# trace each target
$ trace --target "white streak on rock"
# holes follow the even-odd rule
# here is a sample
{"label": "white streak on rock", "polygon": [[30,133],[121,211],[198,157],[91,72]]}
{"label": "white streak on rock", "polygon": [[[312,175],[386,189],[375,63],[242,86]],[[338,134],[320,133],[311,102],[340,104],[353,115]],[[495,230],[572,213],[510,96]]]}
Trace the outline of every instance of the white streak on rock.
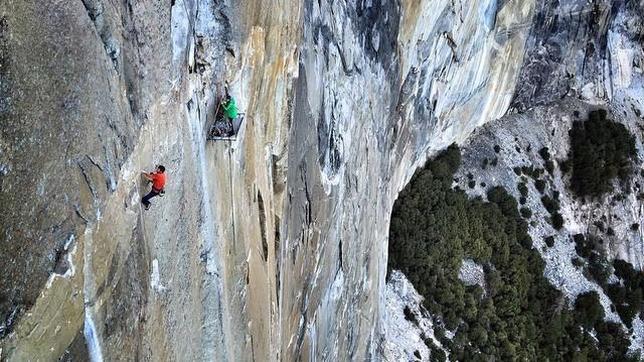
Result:
{"label": "white streak on rock", "polygon": [[54,272],[49,277],[46,283],[46,289],[49,289],[52,285],[55,279],[59,277],[69,278],[75,274],[75,267],[73,263],[73,256],[75,255],[77,248],[76,244],[74,244],[70,252],[69,248],[75,239],[75,237],[72,233],[64,245],[64,249],[67,253],[66,257],[68,265],[69,266],[65,273],[61,275]]}
{"label": "white streak on rock", "polygon": [[83,331],[90,359],[93,362],[103,362],[100,340],[92,315],[92,302],[91,298],[94,279],[92,268],[92,236],[94,231],[92,227],[88,227],[85,231],[84,256],[83,275],[84,273],[84,284],[83,288],[84,296],[84,327]]}
{"label": "white streak on rock", "polygon": [[88,351],[90,362],[101,362],[103,361],[101,348],[95,324],[92,318],[90,308],[86,305],[85,311],[84,330],[84,334]]}
{"label": "white streak on rock", "polygon": [[151,287],[156,291],[160,293],[165,291],[166,287],[161,283],[159,269],[159,264],[157,259],[152,260]]}

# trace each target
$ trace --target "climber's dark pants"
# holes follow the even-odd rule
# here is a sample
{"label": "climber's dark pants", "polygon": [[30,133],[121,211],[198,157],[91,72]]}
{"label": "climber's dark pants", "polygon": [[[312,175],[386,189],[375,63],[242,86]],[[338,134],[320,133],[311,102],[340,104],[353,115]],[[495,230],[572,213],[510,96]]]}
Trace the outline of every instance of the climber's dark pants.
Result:
{"label": "climber's dark pants", "polygon": [[154,197],[159,195],[159,192],[154,191],[156,190],[151,190],[147,195],[143,197],[141,202],[146,206],[147,206],[150,204],[149,200]]}

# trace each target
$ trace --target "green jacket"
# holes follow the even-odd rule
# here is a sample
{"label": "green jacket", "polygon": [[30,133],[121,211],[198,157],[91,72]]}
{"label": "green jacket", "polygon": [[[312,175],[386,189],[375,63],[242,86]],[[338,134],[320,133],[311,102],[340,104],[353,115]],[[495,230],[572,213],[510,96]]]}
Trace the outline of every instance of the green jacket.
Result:
{"label": "green jacket", "polygon": [[237,117],[238,113],[238,109],[235,103],[234,98],[229,98],[231,99],[227,102],[222,104],[222,107],[224,111],[225,116],[226,116],[231,119],[235,119]]}

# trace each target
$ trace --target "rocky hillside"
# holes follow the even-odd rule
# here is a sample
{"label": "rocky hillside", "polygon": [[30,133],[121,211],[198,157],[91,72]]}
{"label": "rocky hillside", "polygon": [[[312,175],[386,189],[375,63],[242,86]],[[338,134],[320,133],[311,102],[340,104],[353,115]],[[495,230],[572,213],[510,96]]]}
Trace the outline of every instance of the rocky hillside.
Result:
{"label": "rocky hillside", "polygon": [[[0,360],[205,360],[386,359],[404,355],[390,349],[388,296],[401,288],[386,284],[389,220],[397,195],[426,159],[454,142],[472,147],[471,155],[484,155],[498,138],[507,143],[513,132],[536,138],[551,127],[565,136],[575,110],[583,111],[599,105],[616,113],[627,111],[624,121],[634,133],[642,113],[642,4],[635,1],[518,0],[432,1],[310,1],[236,2],[213,0],[66,1],[2,0],[0,9],[0,256]],[[246,118],[235,141],[205,141],[226,81]],[[630,220],[612,228],[624,243],[610,247],[610,258],[621,258],[642,269],[641,236],[628,230],[640,202],[630,198],[620,215]],[[139,173],[158,164],[166,165],[169,181],[165,198],[154,198],[151,210],[143,211],[138,200],[148,190]],[[493,177],[490,168],[476,173],[477,181],[490,177],[516,182],[506,171],[534,153],[519,155],[504,143],[504,171]],[[560,289],[572,282],[557,275],[568,269],[565,251],[553,252],[545,274]],[[574,222],[585,206],[571,201],[561,208],[569,233],[583,233],[585,226]],[[546,113],[550,123],[533,127],[528,120]],[[508,114],[505,119],[467,139],[478,127]],[[557,158],[567,151],[553,137],[550,147]],[[545,225],[531,230],[534,238],[548,231]],[[555,245],[562,244],[567,234],[559,233]],[[596,216],[611,213],[607,205]]]}
{"label": "rocky hillside", "polygon": [[[461,146],[462,161],[450,182],[452,190],[463,190],[471,200],[490,200],[490,191],[499,186],[508,191],[515,201],[515,210],[523,220],[531,244],[525,248],[538,251],[539,262],[533,264],[532,270],[543,268],[543,275],[561,294],[555,316],[566,310],[580,318],[583,309],[597,303],[598,322],[582,327],[589,330],[601,352],[591,359],[625,359],[624,353],[636,359],[642,352],[644,302],[640,296],[642,292],[644,245],[641,233],[642,137],[644,106],[642,89],[643,69],[641,7],[634,4],[615,4],[609,8],[599,4],[587,9],[569,4],[543,7],[535,16],[542,19],[552,19],[546,30],[534,28],[527,43],[527,54],[511,107],[505,116],[478,129]],[[431,285],[420,282],[416,287],[425,292],[424,298],[399,286],[407,282],[395,272],[388,283],[387,303],[390,307],[386,316],[387,354],[412,359],[428,355],[437,360],[463,358],[463,340],[484,348],[479,352],[490,353],[487,344],[496,344],[491,333],[477,341],[474,318],[457,328],[450,326],[452,316],[439,306],[450,297]],[[480,265],[467,258],[460,259],[453,277],[466,293],[477,285],[483,293],[482,300],[494,299],[493,273],[484,255],[470,251],[464,246],[467,257],[475,255]],[[477,243],[476,224],[463,224],[463,215],[453,224],[471,234],[462,243]],[[431,242],[427,255],[442,254],[440,242]],[[522,255],[514,250],[512,266],[520,270]],[[408,325],[404,344],[400,339],[400,325]],[[445,242],[457,249],[461,241],[445,237]],[[569,11],[573,14],[565,25],[558,21]],[[584,307],[579,306],[590,298],[595,292],[598,298]],[[557,350],[560,358],[568,358],[565,349]],[[452,209],[431,210],[439,216]],[[394,258],[394,265],[413,270]],[[547,327],[537,333],[555,334]],[[422,279],[433,280],[431,274],[423,274]],[[401,245],[390,245],[390,251],[405,246]],[[614,341],[605,340],[605,329]],[[398,224],[392,232],[400,234]],[[510,295],[504,295],[505,302],[512,299]],[[624,152],[622,161],[615,155]],[[502,314],[500,304],[495,312]],[[587,33],[578,29],[594,29]]]}

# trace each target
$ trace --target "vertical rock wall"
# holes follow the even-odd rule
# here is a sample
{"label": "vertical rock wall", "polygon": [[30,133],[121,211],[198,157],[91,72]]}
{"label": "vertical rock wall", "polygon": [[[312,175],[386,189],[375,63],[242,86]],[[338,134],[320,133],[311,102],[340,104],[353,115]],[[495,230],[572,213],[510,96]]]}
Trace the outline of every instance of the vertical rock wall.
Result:
{"label": "vertical rock wall", "polygon": [[458,2],[396,2],[307,2],[304,18],[304,30],[290,141],[288,180],[286,238],[282,245],[281,349],[285,358],[376,359],[379,354],[388,229],[391,207],[398,191],[428,155],[455,141],[462,141],[477,126],[504,113],[509,105],[522,59],[533,8],[533,3],[509,1],[497,5],[496,1]]}
{"label": "vertical rock wall", "polygon": [[[42,4],[32,1],[5,0],[0,5],[0,219],[3,262],[0,266],[0,357],[8,360],[82,358],[175,360],[284,359],[379,359],[381,349],[388,226],[391,207],[400,189],[429,155],[455,141],[462,142],[477,127],[504,114],[508,108],[529,107],[543,86],[529,69],[555,61],[534,62],[542,46],[551,46],[566,36],[550,37],[558,11],[577,10],[574,0],[559,8],[549,1],[317,1],[232,2],[207,0],[139,1],[88,0]],[[246,118],[235,142],[205,142],[225,80]],[[631,39],[612,27],[607,36],[597,35],[597,45],[618,49],[614,63],[592,66],[610,70],[614,84],[628,82]],[[151,211],[142,211],[138,200],[148,189],[138,173],[159,163],[166,165],[170,179],[165,199],[154,199]],[[599,25],[616,19],[626,24],[633,16],[598,13]]]}
{"label": "vertical rock wall", "polygon": [[[52,196],[70,187],[64,206],[77,227],[48,244],[36,244],[27,252],[60,250],[57,257],[41,258],[40,279],[30,283],[16,279],[10,287],[20,292],[32,290],[28,310],[2,345],[12,358],[39,354],[60,355],[82,328],[90,354],[119,357],[135,355],[166,359],[180,356],[207,359],[235,356],[375,358],[378,346],[380,312],[386,260],[386,237],[390,208],[397,191],[429,153],[465,136],[476,126],[505,112],[523,51],[524,25],[531,17],[531,3],[481,1],[467,6],[459,3],[304,3],[304,7],[290,3],[228,5],[220,2],[176,0],[170,6],[149,2],[115,4],[90,0],[49,9],[51,13],[70,18],[61,24],[35,23],[32,28],[16,20],[34,4],[8,2],[2,10],[12,37],[47,38],[66,26],[87,39],[46,43],[51,48],[79,43],[94,47],[94,53],[85,51],[62,58],[77,65],[69,73],[89,83],[61,82],[91,98],[78,103],[87,110],[70,124],[75,132],[85,128],[90,135],[63,135],[52,145],[53,155],[67,144],[79,148],[65,159],[79,186],[69,183],[65,172],[49,172],[62,186]],[[225,79],[247,115],[237,142],[203,142]],[[167,198],[156,201],[152,211],[142,214],[137,200],[146,190],[137,172],[162,161],[170,172]],[[43,288],[55,258],[70,266],[49,278],[53,288]],[[19,53],[20,41],[10,38],[9,62],[28,57]],[[9,316],[22,299],[15,297],[2,312]],[[9,249],[17,263],[25,263],[26,256]],[[15,210],[5,217],[23,217],[32,211]],[[84,57],[98,63],[96,71],[88,71]],[[42,137],[25,121],[34,143]],[[30,227],[37,234],[51,236],[46,227]],[[66,74],[45,68],[33,74]],[[55,103],[58,93],[48,90],[46,99]],[[100,156],[85,155],[85,150],[96,150]],[[29,106],[11,108],[25,113]],[[16,138],[2,144],[20,144]]]}
{"label": "vertical rock wall", "polygon": [[[4,1],[0,6],[2,49],[3,96],[2,119],[2,210],[0,218],[3,229],[1,249],[4,261],[2,268],[0,313],[2,317],[3,353],[14,359],[58,357],[83,327],[85,316],[91,316],[103,308],[97,300],[117,266],[127,260],[131,250],[138,250],[128,240],[138,241],[132,226],[137,224],[138,202],[122,207],[137,183],[125,185],[120,182],[128,171],[131,156],[140,145],[139,137],[158,96],[169,93],[170,85],[165,76],[169,66],[167,54],[170,48],[160,40],[170,33],[161,25],[169,21],[169,9],[153,1],[117,5],[95,1],[56,2]],[[151,152],[133,167],[151,166],[153,156]],[[124,223],[108,227],[114,217],[127,219]],[[145,289],[145,282],[136,279],[136,287]],[[128,313],[137,313],[137,306],[127,306]],[[112,255],[120,255],[124,258],[115,262]],[[145,270],[137,266],[132,275]]]}
{"label": "vertical rock wall", "polygon": [[[3,244],[3,248],[22,247],[26,251],[5,251],[23,269],[7,268],[19,278],[3,278],[4,295],[16,294],[3,305],[3,334],[0,357],[11,360],[72,358],[79,359],[225,360],[244,356],[249,359],[277,356],[277,263],[281,202],[276,196],[284,190],[290,80],[295,74],[301,8],[283,2],[270,7],[255,2],[233,7],[221,2],[178,0],[166,5],[159,2],[126,2],[88,1],[51,5],[44,11],[57,23],[39,22],[34,3],[5,1],[0,9],[3,19],[3,63],[17,63],[7,73],[19,85],[6,88],[19,96],[32,89],[29,77],[60,76],[59,85],[42,89],[43,110],[57,110],[59,99],[67,96],[66,86],[84,96],[75,105],[86,111],[80,116],[61,110],[62,123],[77,133],[61,134],[41,159],[52,163],[49,186],[44,192],[61,198],[75,228],[48,244]],[[205,143],[207,128],[213,117],[224,80],[228,80],[247,118],[238,142]],[[150,187],[141,181],[139,171],[163,162],[169,172],[166,198],[153,200],[152,210],[143,213],[138,200]],[[18,167],[34,167],[33,175],[42,175],[37,163],[17,158],[36,146],[27,145],[13,154],[3,152],[3,201],[17,185],[32,185],[26,180],[11,178],[24,175]],[[28,57],[20,36],[41,41],[44,37],[47,57],[52,47],[64,62],[60,71],[45,64],[29,73],[31,65],[17,64]],[[7,97],[10,126],[4,132],[17,132],[22,125],[31,143],[42,142],[41,132],[23,112],[33,112],[19,97]],[[12,218],[23,218],[32,235],[51,237],[50,226],[26,221],[31,209],[3,208],[3,225],[11,225]],[[24,140],[3,135],[3,147],[24,144]],[[51,254],[35,267],[31,261],[42,250]],[[66,73],[85,79],[86,83],[62,77]],[[55,37],[65,31],[83,38]],[[58,124],[50,124],[44,133],[57,131]],[[68,159],[53,158],[56,152],[64,152]],[[45,220],[52,219],[52,210],[44,210]],[[73,49],[77,43],[96,50]],[[87,63],[97,62],[96,69],[87,69]],[[13,229],[7,230],[8,240],[14,237]],[[27,201],[14,196],[16,205]]]}
{"label": "vertical rock wall", "polygon": [[[5,230],[5,240],[21,237],[20,242],[2,244],[15,266],[7,270],[15,276],[2,280],[4,325],[3,358],[18,359],[88,353],[92,357],[173,359],[280,358],[376,358],[389,212],[397,191],[429,152],[461,136],[497,113],[479,114],[462,121],[449,118],[449,108],[487,109],[489,89],[509,89],[514,73],[505,68],[521,59],[523,31],[514,32],[499,42],[489,19],[508,26],[525,21],[532,7],[507,2],[500,10],[484,1],[471,10],[450,2],[433,5],[358,3],[248,3],[233,6],[222,2],[178,0],[171,3],[87,1],[48,5],[45,20],[35,15],[36,4],[11,1],[2,4],[2,48],[10,97],[3,98],[3,116],[11,123],[3,129],[3,202],[3,225],[17,225]],[[203,142],[225,79],[247,116],[236,142]],[[154,200],[153,210],[143,213],[137,200],[148,190],[138,173],[162,162],[168,169],[170,181],[166,198]],[[464,79],[477,81],[438,92],[432,83],[455,83]],[[41,57],[29,57],[26,42],[33,42]],[[27,217],[40,211],[44,222],[33,224]],[[498,75],[483,78],[481,68]],[[38,163],[26,157],[39,151]],[[436,15],[439,8],[452,22]],[[465,59],[483,59],[483,65]]]}
{"label": "vertical rock wall", "polygon": [[[210,12],[211,4],[202,2],[197,9],[194,43],[187,48],[195,48],[194,57],[187,62],[195,65],[196,72],[189,76],[188,96],[196,111],[188,112],[188,119],[199,126],[211,123],[223,88],[222,79],[228,79],[232,93],[245,116],[244,121],[236,141],[207,142],[199,152],[203,191],[209,197],[203,200],[202,206],[210,216],[204,221],[212,224],[203,244],[202,255],[206,262],[205,291],[208,297],[204,302],[206,310],[214,303],[221,303],[224,313],[206,315],[204,320],[205,334],[218,339],[222,333],[229,335],[225,347],[227,359],[278,359],[279,310],[278,305],[280,232],[285,188],[290,104],[292,97],[292,79],[297,76],[297,44],[300,38],[301,9],[297,3],[277,2],[268,6],[261,2],[249,2],[224,10],[231,32],[218,37],[211,26],[218,21],[201,15]],[[204,340],[205,358],[220,356],[220,347]],[[231,36],[229,44],[221,45],[223,36]],[[221,323],[224,318],[223,330],[211,326]]]}

